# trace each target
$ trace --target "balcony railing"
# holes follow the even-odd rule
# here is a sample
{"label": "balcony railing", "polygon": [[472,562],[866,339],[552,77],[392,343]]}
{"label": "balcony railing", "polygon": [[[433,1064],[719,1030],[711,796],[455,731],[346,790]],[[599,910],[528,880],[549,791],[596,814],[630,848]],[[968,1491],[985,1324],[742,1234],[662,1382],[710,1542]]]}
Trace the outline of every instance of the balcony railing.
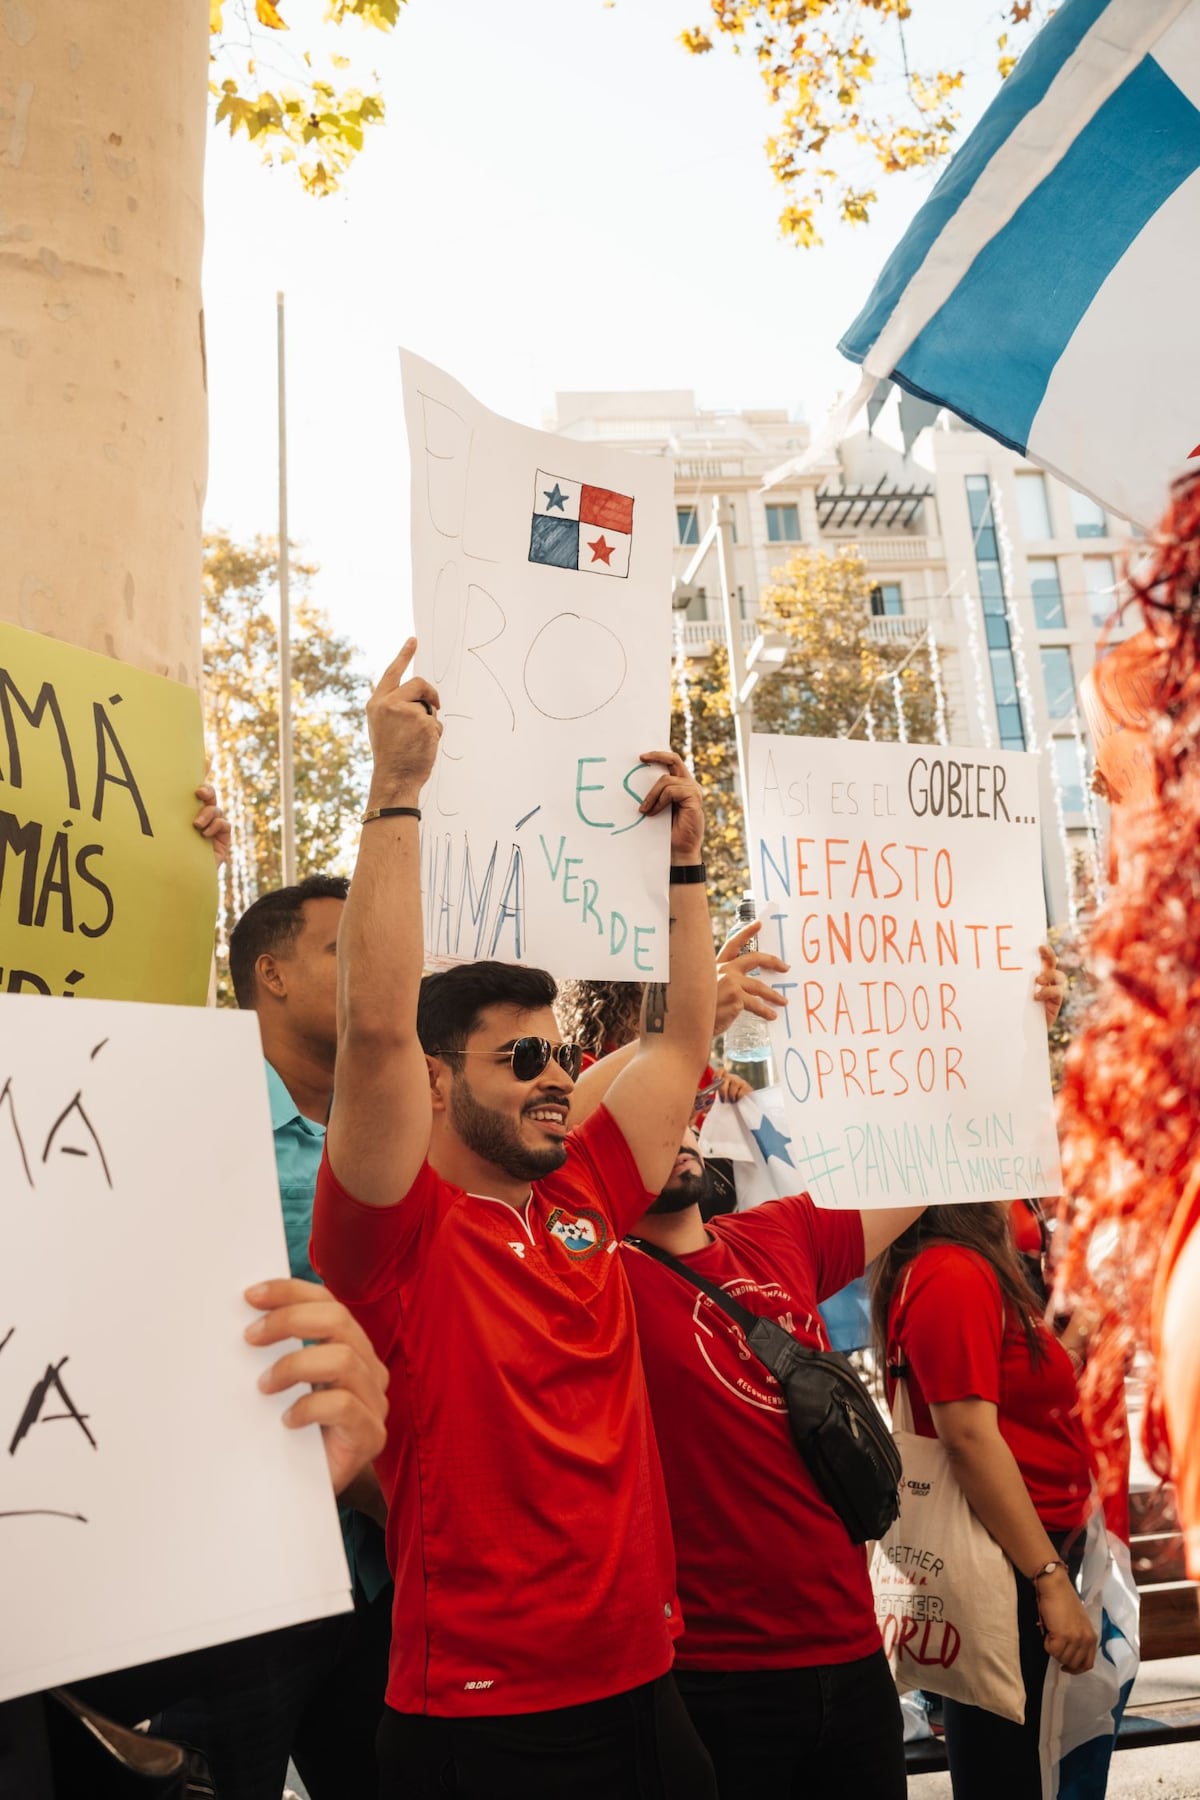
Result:
{"label": "balcony railing", "polygon": [[[720,620],[699,621],[685,620],[683,624],[683,642],[686,652],[695,655],[708,655],[713,646],[724,646],[726,639],[724,622]],[[743,646],[747,649],[759,634],[759,628],[755,620],[741,620],[741,634]]]}
{"label": "balcony railing", "polygon": [[833,529],[822,533],[819,548],[824,548],[855,545],[869,564],[908,562],[919,563],[940,558],[940,546],[931,546],[930,540],[924,536],[902,536],[884,537],[861,531],[847,531],[844,535]]}
{"label": "balcony railing", "polygon": [[[871,617],[867,624],[867,635],[876,642],[917,643],[923,638],[927,629],[927,621],[920,618],[901,616]],[[683,624],[683,646],[688,655],[707,656],[714,646],[724,646],[726,639],[724,623],[720,620],[695,621],[686,619]],[[748,649],[758,635],[760,628],[756,620],[741,620],[742,647]]]}
{"label": "balcony railing", "polygon": [[868,627],[868,636],[877,642],[917,642],[926,635],[928,621],[920,618],[895,615],[871,617]]}

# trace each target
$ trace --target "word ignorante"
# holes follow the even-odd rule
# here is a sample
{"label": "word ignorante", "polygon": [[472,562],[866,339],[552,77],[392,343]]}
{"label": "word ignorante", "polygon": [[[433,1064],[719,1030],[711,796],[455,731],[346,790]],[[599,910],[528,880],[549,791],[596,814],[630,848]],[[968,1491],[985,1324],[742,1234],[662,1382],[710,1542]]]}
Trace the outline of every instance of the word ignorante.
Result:
{"label": "word ignorante", "polygon": [[[87,742],[73,741],[54,683],[45,680],[31,699],[7,668],[0,667],[0,784],[19,792],[31,782],[35,768],[44,787],[47,768],[62,790],[55,805],[102,826],[114,789],[131,810],[141,836],[154,837],[146,804],[111,713],[123,700],[119,693],[92,702]],[[98,868],[106,850],[103,842],[74,840],[70,835],[78,820],[66,816],[58,827],[0,805],[0,919],[29,929],[99,939],[111,929],[116,911],[112,890]],[[73,994],[84,973],[76,968],[53,981],[43,972],[12,966],[6,970],[5,991]]]}

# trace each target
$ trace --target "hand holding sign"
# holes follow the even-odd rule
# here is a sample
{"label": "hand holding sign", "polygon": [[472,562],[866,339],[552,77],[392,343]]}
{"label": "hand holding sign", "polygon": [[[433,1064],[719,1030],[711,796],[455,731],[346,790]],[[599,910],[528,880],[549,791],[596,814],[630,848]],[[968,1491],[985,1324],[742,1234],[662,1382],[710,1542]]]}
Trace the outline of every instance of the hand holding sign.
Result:
{"label": "hand holding sign", "polygon": [[1034,998],[1043,1006],[1048,1030],[1055,1024],[1065,1000],[1067,991],[1067,980],[1065,974],[1058,966],[1054,951],[1050,945],[1039,946],[1040,968],[1035,979]]}
{"label": "hand holding sign", "polygon": [[209,783],[203,783],[194,790],[196,798],[202,802],[201,810],[192,820],[192,827],[211,844],[216,865],[219,869],[228,861],[232,836],[230,823],[220,809],[215,790]]}
{"label": "hand holding sign", "polygon": [[644,752],[639,759],[645,765],[663,765],[666,771],[655,783],[639,806],[639,812],[646,817],[656,816],[671,808],[671,861],[680,865],[698,862],[702,851],[705,825],[701,790],[680,757],[671,751]]}
{"label": "hand holding sign", "polygon": [[257,1284],[245,1291],[245,1299],[264,1313],[244,1330],[247,1341],[259,1347],[299,1338],[302,1346],[282,1356],[259,1376],[258,1386],[265,1394],[280,1393],[297,1383],[312,1383],[310,1391],[294,1401],[283,1415],[284,1426],[297,1430],[313,1424],[320,1426],[334,1492],[339,1493],[383,1450],[386,1440],[388,1371],[374,1353],[365,1333],[343,1305],[319,1284],[287,1277]]}

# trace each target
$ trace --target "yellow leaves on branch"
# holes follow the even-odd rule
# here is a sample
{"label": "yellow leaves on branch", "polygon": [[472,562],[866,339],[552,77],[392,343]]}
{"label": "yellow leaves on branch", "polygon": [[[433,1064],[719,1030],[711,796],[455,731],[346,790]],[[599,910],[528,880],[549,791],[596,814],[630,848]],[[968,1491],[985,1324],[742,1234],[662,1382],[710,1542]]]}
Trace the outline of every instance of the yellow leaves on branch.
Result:
{"label": "yellow leaves on branch", "polygon": [[[708,53],[723,36],[736,54],[751,46],[771,106],[780,109],[776,127],[766,142],[768,165],[789,196],[779,218],[783,234],[803,248],[819,244],[818,215],[830,206],[845,223],[868,223],[877,191],[861,178],[864,155],[889,175],[936,163],[949,153],[959,121],[954,101],[965,80],[961,69],[910,69],[903,29],[922,0],[709,0],[712,21],[682,30],[679,40],[690,54]],[[1013,0],[1010,24],[1032,31],[1042,20],[1033,16],[1034,0]]]}
{"label": "yellow leaves on branch", "polygon": [[[306,191],[319,196],[335,192],[347,168],[364,145],[366,129],[385,119],[383,95],[350,85],[339,91],[331,81],[310,74],[312,55],[301,51],[294,59],[295,82],[277,81],[271,88],[257,84],[254,45],[256,27],[273,33],[288,32],[288,0],[210,0],[210,33],[214,40],[212,62],[232,72],[209,84],[216,101],[214,123],[227,123],[231,137],[240,132],[257,145],[266,164],[293,164]],[[389,32],[397,23],[404,0],[326,0],[326,20],[338,27],[353,18],[368,27]],[[328,62],[339,73],[352,67],[348,57],[331,53]]]}

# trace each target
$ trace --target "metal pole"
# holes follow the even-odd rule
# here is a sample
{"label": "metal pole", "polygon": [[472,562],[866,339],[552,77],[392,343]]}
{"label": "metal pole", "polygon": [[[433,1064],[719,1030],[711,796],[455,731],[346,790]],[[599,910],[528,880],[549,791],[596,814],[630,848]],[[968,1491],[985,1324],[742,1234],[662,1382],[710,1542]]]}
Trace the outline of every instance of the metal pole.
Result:
{"label": "metal pole", "polygon": [[279,492],[278,509],[279,664],[280,789],[282,879],[285,886],[296,882],[296,864],[294,818],[294,779],[291,692],[291,670],[287,471],[285,341],[285,298],[283,292],[277,292],[278,445]]}
{"label": "metal pole", "polygon": [[750,736],[753,728],[752,699],[742,700],[741,695],[746,679],[745,657],[742,640],[740,608],[737,599],[733,550],[733,506],[729,498],[721,496],[713,499],[713,524],[715,528],[719,578],[726,637],[730,684],[730,705],[734,728],[735,743],[747,852],[749,858],[749,820],[750,816],[749,763]]}

